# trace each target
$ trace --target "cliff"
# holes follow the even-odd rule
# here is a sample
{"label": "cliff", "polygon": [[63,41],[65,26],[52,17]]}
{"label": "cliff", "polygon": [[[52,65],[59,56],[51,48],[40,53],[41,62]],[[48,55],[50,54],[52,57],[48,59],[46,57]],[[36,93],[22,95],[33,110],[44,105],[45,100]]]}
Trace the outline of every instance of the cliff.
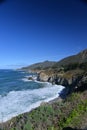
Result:
{"label": "cliff", "polygon": [[50,82],[54,84],[62,85],[69,88],[69,92],[76,91],[80,91],[81,89],[81,91],[85,89],[87,89],[86,84],[87,86],[87,49],[82,51],[76,55],[65,58],[62,60],[56,63],[51,67],[50,67],[47,69],[41,70],[38,74],[37,80],[46,82]]}
{"label": "cliff", "polygon": [[75,55],[67,57],[57,62],[50,61],[46,61],[38,63],[22,68],[24,70],[30,71],[38,73],[38,75],[37,80],[39,81],[48,82],[52,82],[50,83],[54,84],[62,85],[69,88],[69,91],[74,91],[78,89],[76,88],[83,89],[87,89],[84,87],[80,87],[84,85],[85,86],[87,79],[87,72],[86,74],[87,70],[87,49],[84,50],[80,52]]}
{"label": "cliff", "polygon": [[64,87],[69,88],[69,92],[74,91],[82,91],[86,89],[87,89],[87,85],[86,87],[87,83],[87,73],[82,70],[77,69],[79,70],[74,69],[76,70],[71,71],[73,70],[69,71],[60,73],[56,73],[55,75],[55,73],[51,74],[48,73],[50,72],[44,71],[40,72],[38,75],[37,80],[45,82],[51,82],[52,84],[56,84],[66,86]]}

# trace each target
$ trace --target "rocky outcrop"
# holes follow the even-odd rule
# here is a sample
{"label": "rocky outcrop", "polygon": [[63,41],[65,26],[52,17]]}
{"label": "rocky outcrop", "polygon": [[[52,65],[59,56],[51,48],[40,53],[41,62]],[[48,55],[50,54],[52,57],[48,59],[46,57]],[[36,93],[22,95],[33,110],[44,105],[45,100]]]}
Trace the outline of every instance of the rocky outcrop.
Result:
{"label": "rocky outcrop", "polygon": [[33,82],[34,78],[32,76],[27,78],[29,79],[27,80],[32,80]]}
{"label": "rocky outcrop", "polygon": [[79,79],[77,86],[75,86],[75,91],[79,91],[83,92],[81,91],[87,90],[87,73],[85,73],[82,77],[80,81]]}
{"label": "rocky outcrop", "polygon": [[40,81],[47,82],[49,78],[49,76],[43,72],[39,72],[41,73],[38,73],[37,80]]}
{"label": "rocky outcrop", "polygon": [[50,82],[54,84],[63,85],[64,86],[68,86],[68,81],[64,78],[60,76],[52,76],[54,77],[49,77],[48,80],[48,82]]}
{"label": "rocky outcrop", "polygon": [[83,74],[84,73],[80,74],[75,74],[69,77],[65,76],[66,74],[61,75],[59,74],[48,75],[47,73],[43,71],[44,72],[40,72],[38,75],[38,76],[37,80],[45,82],[51,82],[52,84],[56,84],[65,86],[67,89],[67,86],[70,90],[71,91],[77,91],[80,90],[78,91],[85,89],[87,89],[86,84],[87,86],[87,73]]}

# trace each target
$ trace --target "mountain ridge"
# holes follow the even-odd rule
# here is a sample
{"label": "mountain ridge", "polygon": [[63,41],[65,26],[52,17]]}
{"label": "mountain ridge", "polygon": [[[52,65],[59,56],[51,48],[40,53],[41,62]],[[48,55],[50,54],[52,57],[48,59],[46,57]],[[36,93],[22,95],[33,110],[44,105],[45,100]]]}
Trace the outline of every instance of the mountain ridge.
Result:
{"label": "mountain ridge", "polygon": [[80,52],[74,55],[69,56],[64,58],[59,61],[49,61],[47,60],[43,62],[39,62],[25,67],[24,67],[20,69],[27,70],[32,70],[30,71],[35,70],[41,70],[53,67],[60,67],[66,65],[76,63],[80,63],[78,64],[82,63],[87,62],[87,49],[83,50]]}
{"label": "mountain ridge", "polygon": [[87,62],[87,49],[84,50],[80,52],[75,55],[72,55],[68,57],[64,58],[56,63],[55,66],[59,66],[59,67],[63,65],[66,65],[74,63],[82,63]]}
{"label": "mountain ridge", "polygon": [[26,67],[21,68],[24,70],[31,70],[42,69],[46,68],[51,67],[57,62],[53,61],[49,61],[47,60],[43,62],[40,62],[30,65]]}

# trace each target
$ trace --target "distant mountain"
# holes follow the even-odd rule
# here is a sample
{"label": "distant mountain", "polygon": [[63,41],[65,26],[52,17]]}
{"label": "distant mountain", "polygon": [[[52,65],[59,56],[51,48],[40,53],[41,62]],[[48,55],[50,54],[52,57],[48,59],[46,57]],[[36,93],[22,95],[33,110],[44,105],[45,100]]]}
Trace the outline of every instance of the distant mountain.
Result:
{"label": "distant mountain", "polygon": [[67,57],[57,62],[51,61],[46,61],[34,64],[30,65],[31,66],[24,67],[21,69],[26,70],[41,70],[49,68],[52,68],[59,67],[71,64],[78,63],[79,64],[87,62],[87,49],[84,50],[79,53],[78,54]]}
{"label": "distant mountain", "polygon": [[87,62],[87,49],[84,50],[77,54],[72,56],[67,57],[61,60],[54,64],[56,65],[53,65],[58,67],[59,65],[59,67],[63,65],[66,65],[76,63],[82,63]]}
{"label": "distant mountain", "polygon": [[46,68],[51,67],[57,62],[51,61],[43,61],[45,62],[41,62],[34,64],[31,65],[29,66],[21,68],[24,70],[40,70]]}

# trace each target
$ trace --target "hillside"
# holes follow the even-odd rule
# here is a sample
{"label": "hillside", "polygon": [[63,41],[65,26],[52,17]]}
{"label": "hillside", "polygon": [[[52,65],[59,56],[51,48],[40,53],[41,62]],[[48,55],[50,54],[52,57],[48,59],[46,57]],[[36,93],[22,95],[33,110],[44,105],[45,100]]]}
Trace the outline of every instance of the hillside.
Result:
{"label": "hillside", "polygon": [[43,61],[45,62],[41,62],[34,64],[31,65],[29,66],[21,68],[24,70],[39,70],[44,69],[50,67],[51,67],[57,62],[51,61]]}
{"label": "hillside", "polygon": [[87,62],[87,49],[84,50],[75,55],[67,57],[61,60],[56,62],[52,61],[47,61],[41,62],[34,64],[30,65],[26,67],[20,68],[23,70],[32,70],[30,71],[37,70],[42,70],[46,69],[46,70],[50,68],[59,68],[63,66],[67,66],[66,65],[78,63],[79,64]]}
{"label": "hillside", "polygon": [[59,67],[63,65],[66,65],[76,63],[82,63],[87,62],[87,49],[84,50],[77,54],[72,56],[67,57],[57,62],[54,66],[59,66]]}
{"label": "hillside", "polygon": [[37,80],[45,82],[50,82],[54,84],[62,85],[68,88],[69,92],[70,93],[77,90],[81,91],[83,90],[87,90],[87,49],[83,51],[82,51],[76,55],[65,58],[62,60],[56,63],[49,69],[45,69],[38,74],[38,76]]}

